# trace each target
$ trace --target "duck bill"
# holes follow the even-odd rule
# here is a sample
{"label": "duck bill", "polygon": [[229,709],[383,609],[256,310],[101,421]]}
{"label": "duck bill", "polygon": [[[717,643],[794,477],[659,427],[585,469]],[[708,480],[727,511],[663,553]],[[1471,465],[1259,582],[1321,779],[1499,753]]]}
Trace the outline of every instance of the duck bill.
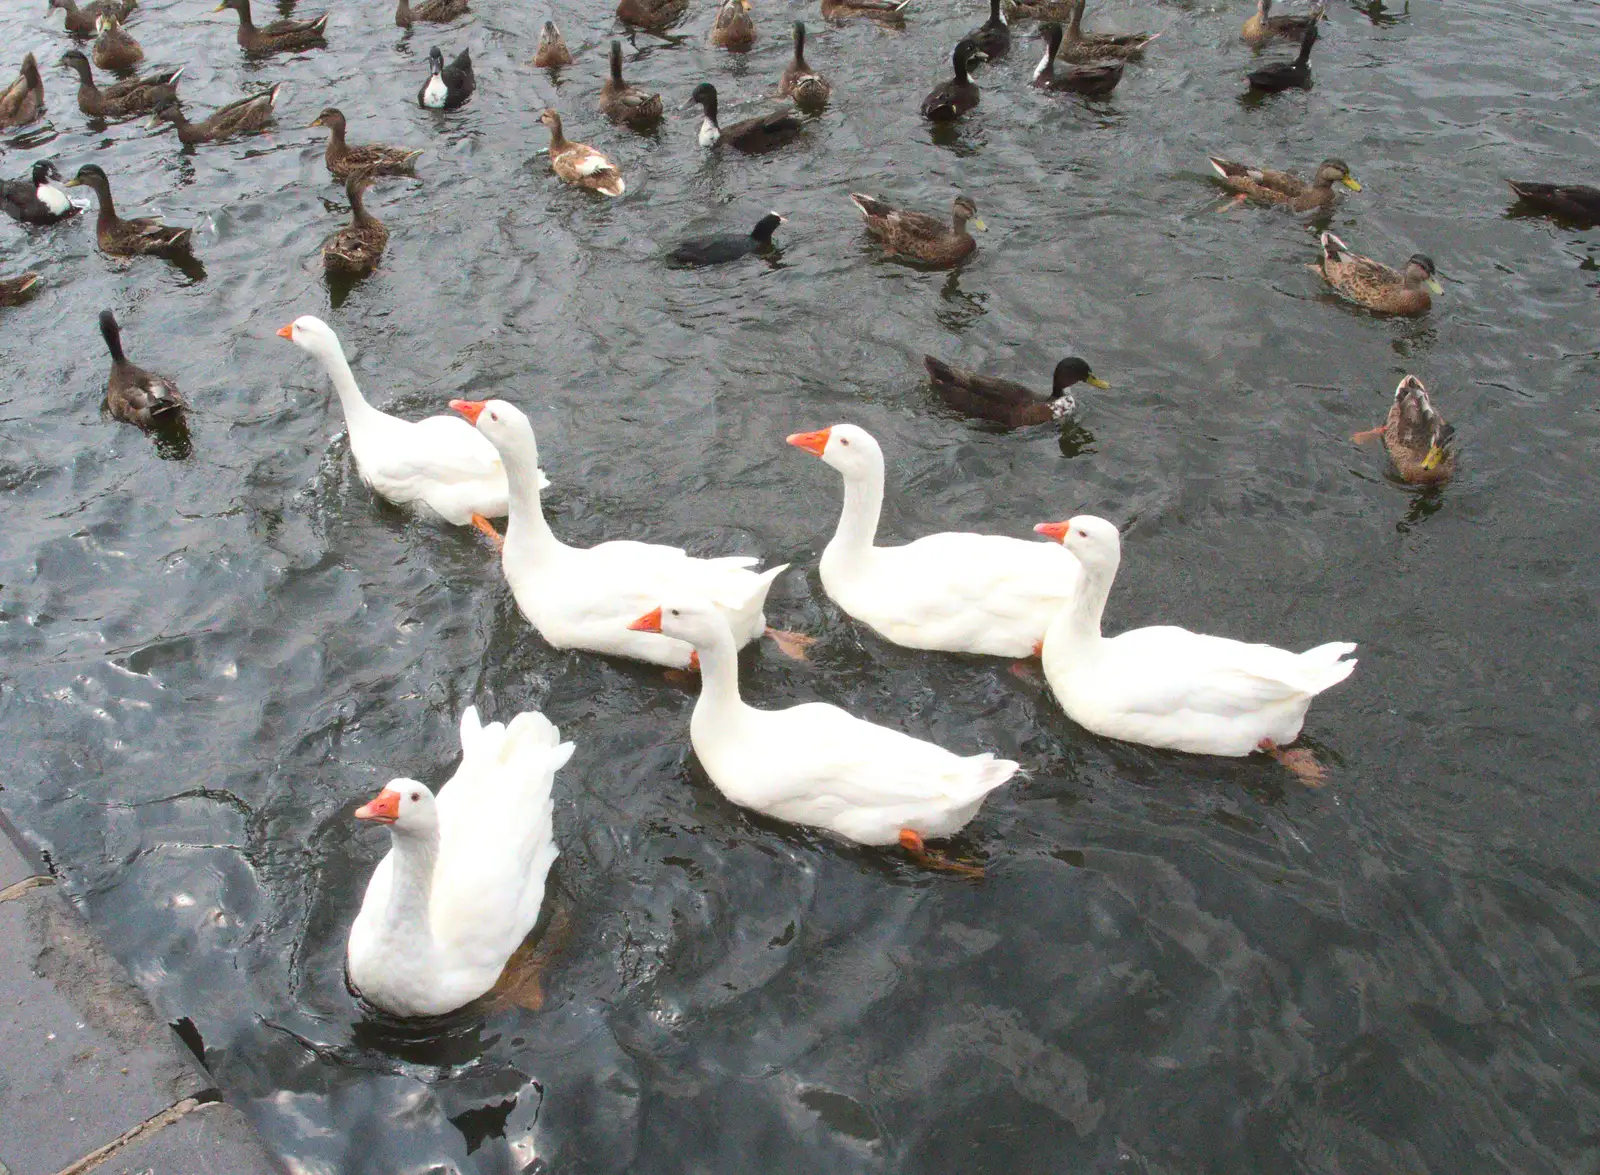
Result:
{"label": "duck bill", "polygon": [[1438,445],[1432,445],[1421,463],[1421,469],[1428,471],[1432,471],[1440,467],[1446,459],[1447,454],[1445,449]]}
{"label": "duck bill", "polygon": [[634,631],[660,634],[661,630],[662,609],[658,607],[628,625],[629,630]]}
{"label": "duck bill", "polygon": [[451,399],[448,406],[466,418],[469,423],[476,425],[480,416],[486,405],[487,401],[472,401],[461,399]]}
{"label": "duck bill", "polygon": [[1039,523],[1034,526],[1034,532],[1061,543],[1070,529],[1070,523],[1066,521],[1052,523]]}
{"label": "duck bill", "polygon": [[280,328],[275,332],[277,336],[293,341],[293,324],[287,324]]}
{"label": "duck bill", "polygon": [[1085,377],[1084,382],[1090,386],[1102,390],[1109,389],[1111,385],[1106,381],[1091,373]]}
{"label": "duck bill", "polygon": [[354,817],[359,820],[368,821],[381,824],[393,824],[399,817],[399,796],[395,792],[385,789],[371,801],[356,810]]}
{"label": "duck bill", "polygon": [[986,232],[987,228],[986,224],[981,218],[973,218],[968,223],[969,227],[979,232]]}
{"label": "duck bill", "polygon": [[786,439],[786,443],[801,449],[819,457],[823,455],[829,440],[831,429],[825,428],[817,431],[791,434]]}
{"label": "duck bill", "polygon": [[1340,182],[1349,189],[1356,192],[1362,191],[1362,186],[1353,176],[1344,176]]}
{"label": "duck bill", "polygon": [[82,181],[75,176],[74,177],[64,182],[64,187],[73,187],[84,186]]}
{"label": "duck bill", "polygon": [[1443,289],[1439,281],[1433,277],[1429,277],[1424,283],[1429,292],[1434,295],[1442,295]]}
{"label": "duck bill", "polygon": [[323,119],[319,115],[318,117],[308,124],[307,123],[308,128],[320,127],[324,125]]}

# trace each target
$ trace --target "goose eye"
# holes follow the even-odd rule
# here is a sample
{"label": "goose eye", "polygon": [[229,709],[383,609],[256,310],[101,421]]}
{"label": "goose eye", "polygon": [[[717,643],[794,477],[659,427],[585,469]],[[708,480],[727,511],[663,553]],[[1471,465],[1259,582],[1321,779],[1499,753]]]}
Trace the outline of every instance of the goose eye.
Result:
{"label": "goose eye", "polygon": [[681,614],[680,610],[675,609],[671,610],[671,615],[678,618]]}
{"label": "goose eye", "polygon": [[497,421],[499,420],[498,413],[491,411],[490,416],[492,420]]}
{"label": "goose eye", "polygon": [[1080,529],[1078,532],[1079,536],[1086,538],[1088,537],[1087,532]]}
{"label": "goose eye", "polygon": [[849,440],[845,438],[841,438],[840,444],[846,446],[850,444]]}
{"label": "goose eye", "polygon": [[420,795],[416,792],[412,792],[410,798],[413,803],[420,802]]}

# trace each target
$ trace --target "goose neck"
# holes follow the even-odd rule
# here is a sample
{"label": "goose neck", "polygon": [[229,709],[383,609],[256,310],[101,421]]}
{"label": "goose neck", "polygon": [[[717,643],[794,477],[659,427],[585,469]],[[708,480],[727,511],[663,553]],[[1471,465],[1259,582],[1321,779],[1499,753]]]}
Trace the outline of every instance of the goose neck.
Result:
{"label": "goose neck", "polygon": [[701,689],[696,703],[693,722],[728,720],[735,716],[744,706],[739,690],[737,652],[731,632],[726,626],[719,626],[719,631],[711,638],[696,643],[701,675]]}
{"label": "goose neck", "polygon": [[330,350],[317,352],[337,394],[349,429],[353,432],[382,414],[366,400],[356,381],[342,349],[336,346]]}
{"label": "goose neck", "polygon": [[1094,568],[1084,565],[1080,589],[1069,604],[1062,608],[1047,629],[1045,640],[1047,644],[1079,648],[1096,644],[1101,640],[1101,622],[1116,569],[1114,565],[1108,568]]}
{"label": "goose neck", "polygon": [[390,952],[415,962],[429,959],[434,949],[430,916],[431,894],[438,852],[438,829],[430,829],[423,833],[391,834],[393,864],[388,902],[381,916],[379,934]]}
{"label": "goose neck", "polygon": [[528,443],[504,446],[499,450],[507,479],[508,511],[502,556],[504,561],[513,561],[522,556],[549,553],[561,545],[550,528],[542,510],[538,464],[536,448]]}
{"label": "goose neck", "polygon": [[880,517],[884,491],[884,473],[881,464],[874,468],[846,475],[844,479],[844,498],[836,534],[828,546],[843,555],[855,558],[865,557],[873,545]]}

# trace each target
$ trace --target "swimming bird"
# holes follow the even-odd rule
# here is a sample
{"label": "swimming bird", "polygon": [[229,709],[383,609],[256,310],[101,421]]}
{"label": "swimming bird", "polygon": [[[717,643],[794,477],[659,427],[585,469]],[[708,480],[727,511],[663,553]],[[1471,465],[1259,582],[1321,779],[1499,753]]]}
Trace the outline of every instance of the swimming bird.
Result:
{"label": "swimming bird", "polygon": [[951,55],[953,78],[937,86],[925,97],[920,108],[923,117],[933,121],[951,121],[978,106],[980,94],[978,86],[968,76],[968,67],[978,53],[973,41],[963,39],[956,44]]}
{"label": "swimming bird", "polygon": [[192,229],[165,226],[159,217],[124,220],[117,217],[107,174],[95,164],[85,164],[68,183],[68,187],[81,186],[88,187],[96,193],[99,209],[97,221],[97,243],[102,251],[112,256],[128,256],[148,254],[175,256],[191,255]]}
{"label": "swimming bird", "polygon": [[572,758],[574,744],[561,741],[559,730],[539,711],[521,712],[508,723],[481,724],[476,708],[468,705],[460,720],[461,763],[436,796],[416,779],[396,778],[353,814],[357,820],[388,827],[391,848],[372,873],[348,937],[345,963],[350,984],[370,1004],[401,1017],[437,1016],[456,1010],[489,991],[539,919],[549,871],[558,854],[553,827],[552,792],[556,773]]}
{"label": "swimming bird", "polygon": [[615,12],[618,19],[625,24],[657,33],[663,32],[681,19],[688,9],[688,0],[619,0]]}
{"label": "swimming bird", "polygon": [[144,51],[137,41],[123,29],[118,19],[108,14],[103,14],[96,19],[97,38],[92,48],[92,56],[95,65],[103,69],[116,70],[132,70],[144,60]]}
{"label": "swimming bird", "polygon": [[275,105],[282,83],[276,83],[269,90],[240,99],[220,108],[199,123],[190,123],[176,99],[167,99],[155,108],[149,125],[153,130],[166,122],[176,127],[180,141],[186,145],[220,141],[242,134],[261,132],[272,124]]}
{"label": "swimming bird", "polygon": [[1584,185],[1539,183],[1523,181],[1507,181],[1518,198],[1548,214],[1578,223],[1591,224],[1600,223],[1600,189]]}
{"label": "swimming bird", "polygon": [[1374,429],[1355,434],[1351,439],[1358,444],[1380,435],[1396,471],[1409,484],[1438,485],[1450,479],[1455,470],[1455,455],[1451,446],[1455,431],[1433,407],[1424,384],[1416,376],[1407,374],[1399,383],[1385,423]]}
{"label": "swimming bird", "polygon": [[419,106],[431,109],[454,109],[463,104],[475,90],[475,77],[469,51],[464,48],[448,66],[439,47],[435,46],[429,51],[430,75],[418,91]]}
{"label": "swimming bird", "polygon": [[103,89],[96,86],[87,56],[77,49],[70,49],[60,59],[60,65],[73,70],[79,77],[78,106],[87,117],[104,119],[125,117],[150,110],[164,101],[177,99],[176,85],[184,67],[162,70],[145,77],[117,82]]}
{"label": "swimming bird", "polygon": [[678,242],[669,255],[670,260],[687,265],[711,265],[729,262],[772,247],[772,235],[779,224],[786,223],[786,218],[775,212],[770,212],[759,220],[749,234],[720,234],[688,239]]}
{"label": "swimming bird", "polygon": [[990,0],[990,16],[984,23],[968,33],[964,39],[971,42],[977,50],[974,60],[994,60],[1006,55],[1011,47],[1011,30],[1001,10],[1000,0]]}
{"label": "swimming bird", "polygon": [[718,93],[711,83],[699,83],[691,94],[688,105],[699,105],[704,115],[697,139],[702,147],[713,147],[722,142],[743,153],[758,153],[784,145],[800,135],[802,124],[791,111],[782,110],[740,121],[725,127],[718,123]]}
{"label": "swimming bird", "polygon": [[1056,93],[1075,93],[1089,97],[1100,97],[1110,93],[1122,79],[1125,64],[1120,60],[1111,60],[1097,65],[1070,66],[1060,69],[1055,66],[1064,33],[1061,25],[1053,21],[1039,25],[1038,36],[1046,42],[1046,51],[1034,71],[1030,84],[1034,88]]}
{"label": "swimming bird", "polygon": [[1144,33],[1128,34],[1082,33],[1081,24],[1087,0],[1072,0],[1072,13],[1059,53],[1061,60],[1079,63],[1098,63],[1109,59],[1126,60],[1141,56],[1145,47],[1161,35]]}
{"label": "swimming bird", "polygon": [[757,34],[750,12],[751,6],[748,0],[721,0],[713,24],[709,39],[712,45],[738,52],[747,51],[755,44]]}
{"label": "swimming bird", "polygon": [[542,26],[539,41],[531,64],[541,68],[557,68],[573,64],[573,57],[556,25],[551,20],[545,20]]}
{"label": "swimming bird", "polygon": [[358,173],[373,175],[415,175],[415,160],[423,153],[423,149],[410,149],[378,144],[349,145],[346,140],[347,119],[339,109],[327,106],[309,126],[324,127],[331,132],[324,155],[325,167],[334,178],[344,180]]}
{"label": "swimming bird", "polygon": [[325,46],[325,35],[329,14],[323,13],[308,19],[280,19],[258,29],[253,23],[250,0],[221,0],[213,12],[231,10],[237,13],[239,20],[237,43],[248,55],[255,56]]}
{"label": "swimming bird", "polygon": [[951,218],[948,224],[929,214],[901,210],[877,198],[853,192],[850,197],[864,217],[864,229],[882,244],[886,252],[939,267],[950,267],[962,261],[976,249],[976,241],[967,230],[969,224],[980,232],[987,227],[977,216],[976,204],[965,196],[956,196],[951,207]]}
{"label": "swimming bird", "polygon": [[1302,36],[1299,53],[1294,60],[1287,62],[1275,62],[1250,72],[1246,77],[1251,90],[1269,93],[1279,92],[1291,88],[1308,88],[1310,84],[1309,58],[1313,46],[1318,38],[1317,21],[1307,25]]}
{"label": "swimming bird", "polygon": [[1045,676],[1068,718],[1096,734],[1135,743],[1200,754],[1241,756],[1265,750],[1308,777],[1310,773],[1283,749],[1297,739],[1312,698],[1351,675],[1357,662],[1343,659],[1357,646],[1333,641],[1301,653],[1163,626],[1134,629],[1109,638],[1101,634],[1102,615],[1120,562],[1120,535],[1113,523],[1083,514],[1065,522],[1037,524],[1035,531],[1062,543],[1082,566],[1083,586],[1051,623],[1045,635],[1042,654]]}
{"label": "swimming bird", "polygon": [[831,85],[828,80],[809,65],[804,56],[806,32],[804,22],[795,21],[792,28],[793,54],[780,79],[779,94],[790,98],[801,108],[815,110],[825,105],[831,94]]}
{"label": "swimming bird", "polygon": [[322,248],[325,269],[330,274],[362,276],[375,269],[385,251],[389,233],[387,227],[365,209],[363,194],[373,183],[373,175],[358,171],[346,180],[346,191],[351,207],[351,223],[328,237]]}
{"label": "swimming bird", "polygon": [[1331,208],[1335,199],[1334,185],[1339,184],[1355,192],[1361,191],[1361,185],[1352,175],[1348,164],[1341,159],[1329,158],[1319,164],[1310,182],[1293,173],[1262,168],[1209,155],[1209,161],[1225,186],[1238,193],[1238,200],[1250,199],[1258,203],[1285,206],[1296,213]]}
{"label": "swimming bird", "polygon": [[1431,309],[1431,294],[1443,293],[1435,274],[1435,264],[1429,256],[1418,253],[1411,256],[1402,272],[1352,252],[1342,240],[1329,231],[1321,235],[1322,254],[1319,263],[1309,267],[1320,274],[1328,284],[1345,297],[1375,311],[1407,316],[1421,315]]}
{"label": "swimming bird", "polygon": [[27,178],[0,183],[0,207],[12,218],[25,223],[42,224],[53,224],[79,211],[62,187],[52,182],[61,178],[54,164],[47,160],[38,160],[33,165]]}
{"label": "swimming bird", "polygon": [[136,6],[138,0],[97,0],[79,7],[74,0],[48,0],[47,15],[58,8],[66,12],[65,27],[67,32],[80,36],[88,36],[96,33],[96,21],[102,15],[109,15],[120,22],[125,21]]}
{"label": "swimming bird", "polygon": [[395,16],[395,24],[399,27],[409,29],[419,22],[447,24],[468,12],[469,0],[427,0],[413,8],[408,0],[398,0]]}
{"label": "swimming bird", "polygon": [[0,279],[0,306],[11,306],[20,304],[31,297],[42,279],[41,275],[35,271],[28,271],[16,276]]}
{"label": "swimming bird", "polygon": [[1241,37],[1249,44],[1260,45],[1274,37],[1301,41],[1307,28],[1326,17],[1327,0],[1313,0],[1308,14],[1270,15],[1273,0],[1257,0],[1257,11],[1243,23]]}
{"label": "swimming bird", "polygon": [[626,125],[636,130],[648,130],[660,121],[663,111],[663,102],[660,94],[648,92],[625,81],[622,72],[622,49],[619,41],[613,40],[610,46],[610,73],[602,89],[599,101],[600,110],[611,122]]}
{"label": "swimming bird", "polygon": [[924,355],[924,363],[932,386],[949,405],[957,410],[1013,428],[1064,420],[1076,410],[1077,402],[1070,388],[1081,382],[1101,390],[1111,386],[1093,373],[1087,361],[1075,356],[1061,359],[1055,367],[1049,397],[1041,397],[1023,384],[982,374],[949,365],[934,357]]}
{"label": "swimming bird", "polygon": [[553,108],[547,108],[541,113],[540,122],[550,130],[551,138],[549,154],[552,169],[558,177],[568,183],[611,197],[620,197],[626,190],[625,182],[617,167],[607,156],[588,144],[567,140],[564,135],[561,117]]}
{"label": "swimming bird", "polygon": [[905,11],[911,0],[822,0],[821,12],[824,19],[839,21],[858,19],[868,19],[889,27],[903,27]]}
{"label": "swimming bird", "polygon": [[106,403],[113,418],[147,429],[176,418],[185,410],[185,403],[174,381],[168,377],[152,373],[128,361],[123,350],[119,326],[112,311],[108,309],[99,314],[99,326],[112,360],[106,387]]}
{"label": "swimming bird", "polygon": [[37,120],[45,111],[45,97],[43,84],[34,55],[30,52],[23,57],[18,77],[0,94],[0,128],[22,126]]}

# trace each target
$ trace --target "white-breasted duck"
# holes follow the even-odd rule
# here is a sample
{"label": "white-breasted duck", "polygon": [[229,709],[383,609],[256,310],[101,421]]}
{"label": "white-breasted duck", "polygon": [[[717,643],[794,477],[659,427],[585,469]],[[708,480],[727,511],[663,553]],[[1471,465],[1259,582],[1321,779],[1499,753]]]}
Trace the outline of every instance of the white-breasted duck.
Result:
{"label": "white-breasted duck", "polygon": [[718,120],[718,93],[712,84],[703,82],[696,86],[687,104],[700,106],[703,116],[698,138],[700,146],[710,148],[722,143],[744,153],[758,153],[781,146],[797,138],[801,131],[801,122],[791,111],[782,110],[743,120],[727,126],[721,125]]}
{"label": "white-breasted duck", "polygon": [[418,90],[418,105],[430,109],[453,109],[462,105],[475,90],[475,79],[469,50],[463,49],[452,62],[446,64],[441,49],[436,46],[429,53],[430,75]]}

